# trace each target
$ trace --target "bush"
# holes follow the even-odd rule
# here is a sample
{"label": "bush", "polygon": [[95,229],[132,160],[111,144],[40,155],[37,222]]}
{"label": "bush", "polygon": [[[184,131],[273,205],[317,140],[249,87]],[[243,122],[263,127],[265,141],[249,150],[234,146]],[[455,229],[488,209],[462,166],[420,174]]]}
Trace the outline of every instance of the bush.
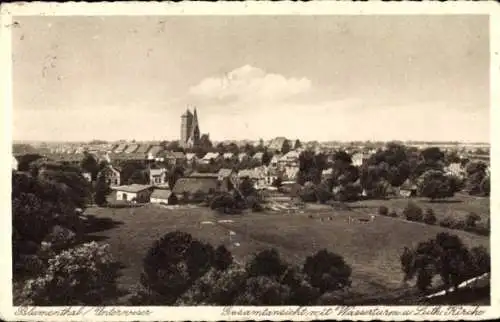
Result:
{"label": "bush", "polygon": [[447,216],[439,222],[439,225],[442,227],[451,228],[455,225],[455,221],[452,217],[448,216]]}
{"label": "bush", "polygon": [[260,306],[264,305],[269,306],[283,305],[287,304],[290,294],[290,288],[283,284],[279,283],[276,279],[269,276],[255,276],[247,279],[245,284],[244,291],[239,294],[235,301],[234,305],[243,305]]}
{"label": "bush", "polygon": [[475,227],[477,222],[481,220],[481,217],[477,214],[473,212],[472,212],[468,214],[465,221],[465,226],[468,227]]}
{"label": "bush", "polygon": [[390,217],[398,217],[398,215],[396,211],[397,210],[391,210],[388,215]]}
{"label": "bush", "polygon": [[389,211],[389,209],[385,206],[380,206],[378,210],[378,213],[381,215],[387,216]]}
{"label": "bush", "polygon": [[303,267],[303,271],[313,287],[317,287],[321,293],[343,289],[350,286],[351,283],[350,278],[352,270],[350,266],[345,262],[342,256],[335,254],[324,249],[319,251],[312,256],[307,257]]}
{"label": "bush", "polygon": [[213,264],[214,254],[213,248],[210,244],[206,244],[192,238],[190,234],[182,232],[177,231],[168,233],[154,243],[145,256],[143,263],[143,272],[141,275],[141,284],[147,288],[159,294],[162,298],[160,304],[171,304],[175,302],[197,279],[208,271]]}
{"label": "bush", "polygon": [[269,250],[264,250],[254,255],[254,257],[247,263],[246,268],[247,272],[250,277],[259,276],[271,276],[275,277],[280,276],[287,270],[288,264],[283,261],[280,257],[278,252],[274,249],[267,249]]}
{"label": "bush", "polygon": [[27,280],[22,293],[27,305],[103,305],[109,300],[115,298],[117,290],[116,280],[118,276],[118,266],[111,255],[108,245],[98,245],[95,241],[81,246],[64,251],[48,260],[48,268],[38,278]]}
{"label": "bush", "polygon": [[423,219],[423,212],[421,208],[413,202],[409,202],[405,208],[404,207],[403,214],[404,216],[407,220],[412,221],[421,222]]}
{"label": "bush", "polygon": [[426,224],[433,225],[437,222],[437,219],[435,215],[433,210],[431,208],[427,208],[425,212],[423,220]]}
{"label": "bush", "polygon": [[455,221],[453,225],[451,227],[452,229],[463,230],[467,227],[466,222],[463,220],[457,220],[459,221]]}
{"label": "bush", "polygon": [[58,251],[68,247],[74,243],[76,239],[76,234],[71,230],[57,225],[52,228],[52,231],[45,237],[44,242],[50,243],[55,251],[58,252]]}

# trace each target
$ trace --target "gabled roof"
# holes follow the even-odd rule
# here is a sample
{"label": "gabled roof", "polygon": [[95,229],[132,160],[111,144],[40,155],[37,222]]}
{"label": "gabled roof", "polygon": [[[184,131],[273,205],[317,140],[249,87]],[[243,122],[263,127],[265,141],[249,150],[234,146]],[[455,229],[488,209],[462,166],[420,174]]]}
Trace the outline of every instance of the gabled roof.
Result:
{"label": "gabled roof", "polygon": [[178,179],[172,191],[173,193],[177,194],[181,194],[185,192],[192,194],[199,192],[208,193],[212,190],[217,190],[218,186],[218,182],[216,178],[194,178],[188,177],[186,178],[182,178]]}
{"label": "gabled roof", "polygon": [[149,150],[151,146],[147,144],[141,144],[135,152],[138,153],[145,153]]}
{"label": "gabled roof", "polygon": [[218,175],[220,177],[226,177],[230,176],[233,172],[233,170],[231,169],[225,168],[223,168],[219,170]]}
{"label": "gabled roof", "polygon": [[160,168],[162,169],[149,169],[150,176],[151,175],[161,175],[165,173],[166,173],[166,169],[164,168]]}
{"label": "gabled roof", "polygon": [[219,153],[212,152],[208,152],[203,158],[204,160],[208,160],[217,158],[219,155]]}
{"label": "gabled roof", "polygon": [[114,187],[110,188],[117,191],[120,191],[134,193],[140,192],[149,189],[153,187],[150,185],[134,184],[130,184],[132,185],[126,185]]}
{"label": "gabled roof", "polygon": [[139,145],[137,144],[132,144],[128,146],[127,147],[124,151],[126,153],[132,153],[136,152],[136,151],[139,147]]}
{"label": "gabled roof", "polygon": [[127,144],[123,143],[118,145],[111,151],[114,153],[120,153],[124,151],[127,147]]}
{"label": "gabled roof", "polygon": [[164,149],[162,146],[156,145],[152,145],[147,152],[149,154],[153,156],[154,157]]}
{"label": "gabled roof", "polygon": [[189,177],[194,178],[219,178],[218,173],[206,173],[194,172],[190,174]]}
{"label": "gabled roof", "polygon": [[152,193],[150,197],[152,198],[159,199],[167,199],[171,196],[172,192],[171,190],[167,189],[155,189]]}
{"label": "gabled roof", "polygon": [[257,159],[259,160],[263,158],[264,153],[262,152],[258,152],[254,154],[253,159]]}

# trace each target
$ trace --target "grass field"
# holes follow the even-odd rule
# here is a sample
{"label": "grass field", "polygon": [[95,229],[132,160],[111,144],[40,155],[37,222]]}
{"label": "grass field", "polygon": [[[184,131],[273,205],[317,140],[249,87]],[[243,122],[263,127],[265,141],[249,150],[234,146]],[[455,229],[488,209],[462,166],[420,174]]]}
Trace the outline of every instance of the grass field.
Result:
{"label": "grass field", "polygon": [[[370,203],[366,201],[356,205],[360,207],[352,211],[325,210],[292,214],[274,213],[254,213],[232,216],[220,215],[206,208],[193,208],[167,209],[152,205],[136,208],[89,208],[86,213],[94,217],[96,230],[89,234],[88,238],[109,243],[114,256],[124,265],[120,284],[126,287],[138,283],[144,255],[153,242],[168,232],[178,230],[188,232],[196,238],[209,242],[215,246],[223,244],[231,250],[237,261],[244,262],[255,252],[267,248],[276,248],[285,259],[292,263],[302,263],[307,256],[322,248],[326,248],[342,255],[353,268],[353,287],[358,293],[369,294],[392,290],[401,287],[402,276],[399,261],[399,256],[404,246],[409,246],[435,236],[439,232],[444,230],[459,235],[467,245],[483,245],[489,248],[489,238],[461,231],[451,230],[377,215],[373,222],[348,223],[347,217],[365,217],[370,208]],[[229,231],[233,231],[237,234],[229,240]],[[460,203],[448,203],[451,209]],[[233,222],[217,222],[220,220],[232,220]],[[378,208],[380,201],[372,206]],[[234,246],[235,241],[239,243],[238,247]],[[407,201],[403,200],[402,208]]]}
{"label": "grass field", "polygon": [[415,203],[424,210],[427,208],[432,208],[438,220],[438,221],[448,216],[458,219],[464,219],[469,213],[474,212],[481,216],[481,220],[486,221],[490,216],[490,199],[486,197],[476,197],[463,194],[457,194],[455,197],[441,201],[431,202],[426,198],[413,198],[409,199],[403,198],[397,198],[385,200],[364,200],[350,204],[359,211],[363,212],[378,213],[378,207],[384,205],[390,210],[396,210],[399,216],[402,216],[402,211],[410,200]]}

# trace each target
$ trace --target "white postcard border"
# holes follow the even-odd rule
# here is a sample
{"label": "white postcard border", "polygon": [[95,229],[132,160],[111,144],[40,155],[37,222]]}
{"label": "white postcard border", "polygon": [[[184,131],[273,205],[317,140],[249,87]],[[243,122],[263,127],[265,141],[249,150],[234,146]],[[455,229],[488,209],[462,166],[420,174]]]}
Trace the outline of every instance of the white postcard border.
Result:
{"label": "white postcard border", "polygon": [[[490,51],[491,55],[490,76],[491,115],[490,120],[491,165],[500,163],[500,148],[496,144],[495,124],[500,124],[500,113],[499,109],[500,95],[500,8],[495,2],[400,2],[396,3],[374,2],[357,3],[321,1],[304,3],[288,2],[227,2],[209,3],[201,2],[159,3],[133,3],[23,3],[2,5],[0,37],[2,65],[1,80],[2,124],[1,147],[2,159],[10,163],[12,135],[12,83],[11,40],[12,16],[44,15],[48,16],[109,15],[135,16],[148,15],[368,15],[379,14],[383,15],[458,14],[485,14],[490,16]],[[0,292],[0,315],[4,320],[27,321],[75,321],[88,320],[119,321],[202,320],[210,321],[223,320],[313,320],[321,319],[388,320],[456,320],[460,319],[471,320],[493,319],[500,316],[500,291],[494,287],[499,281],[496,274],[492,273],[491,286],[491,305],[487,307],[461,307],[467,310],[484,310],[484,314],[451,314],[447,306],[437,306],[443,313],[439,314],[432,311],[432,305],[421,308],[389,306],[367,307],[353,307],[354,311],[367,314],[353,315],[339,314],[343,307],[233,307],[229,308],[215,307],[108,307],[104,308],[82,307],[53,307],[47,308],[35,307],[39,314],[20,314],[19,308],[12,306],[11,257],[10,237],[11,231],[10,190],[11,174],[5,163],[1,169],[0,200],[3,211],[2,221],[1,264],[0,276],[4,292]],[[500,173],[496,168],[492,166],[491,213],[500,213],[499,190],[496,188]],[[500,237],[494,233],[500,226],[500,218],[492,214],[491,245],[499,245]],[[500,271],[499,251],[491,247],[492,263],[492,272]],[[150,314],[122,315],[126,310],[149,311]],[[243,310],[253,313],[248,315],[227,315],[228,310],[238,311]],[[273,315],[274,310],[278,310],[284,314]],[[300,314],[299,309],[305,310],[304,316]],[[383,314],[391,311],[394,315]],[[58,316],[58,312],[68,312]],[[75,316],[69,313],[76,312]]]}

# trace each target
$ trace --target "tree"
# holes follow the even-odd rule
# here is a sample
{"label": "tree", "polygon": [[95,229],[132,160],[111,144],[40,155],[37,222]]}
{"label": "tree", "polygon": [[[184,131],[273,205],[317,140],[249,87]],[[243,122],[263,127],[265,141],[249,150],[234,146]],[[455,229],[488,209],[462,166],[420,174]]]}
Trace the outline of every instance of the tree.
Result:
{"label": "tree", "polygon": [[285,140],[281,148],[281,153],[284,154],[288,153],[291,149],[291,144],[289,140]]}
{"label": "tree", "polygon": [[135,170],[130,176],[127,181],[128,184],[149,184],[150,180],[148,170],[141,170],[137,169],[139,170]]}
{"label": "tree", "polygon": [[421,208],[413,202],[408,202],[408,203],[404,209],[403,214],[406,219],[410,221],[415,221],[419,222],[423,220],[423,212]]}
{"label": "tree", "polygon": [[303,267],[303,270],[313,287],[317,287],[321,293],[343,289],[351,285],[351,281],[350,279],[352,271],[351,267],[345,262],[342,256],[323,249],[312,256],[307,257]]}
{"label": "tree", "polygon": [[37,160],[42,159],[43,159],[43,156],[39,154],[29,153],[31,154],[25,154],[18,157],[17,156],[18,162],[18,170],[21,171],[29,171],[31,163]]}
{"label": "tree", "polygon": [[210,149],[214,146],[213,145],[210,139],[208,134],[203,134],[200,139],[200,142],[199,146],[203,149]]}
{"label": "tree", "polygon": [[455,192],[452,188],[450,180],[443,172],[434,170],[427,170],[421,177],[417,185],[419,194],[421,196],[430,198],[432,202],[437,199],[445,198],[453,196]]}
{"label": "tree", "polygon": [[465,185],[465,189],[468,193],[472,195],[476,195],[481,194],[482,190],[482,186],[484,189],[485,187],[481,185],[487,176],[487,165],[483,162],[471,162],[467,165],[466,170],[467,176]]}
{"label": "tree", "polygon": [[99,170],[99,165],[96,159],[92,154],[86,152],[84,153],[84,157],[82,160],[80,165],[83,171],[87,172],[91,174],[92,181],[96,180]]}
{"label": "tree", "polygon": [[97,205],[101,207],[107,204],[107,196],[111,191],[111,190],[107,181],[104,173],[102,173],[98,176],[97,180],[95,190],[94,200]]}
{"label": "tree", "polygon": [[424,215],[423,220],[426,224],[433,225],[437,222],[437,219],[432,208],[427,208],[425,211]]}
{"label": "tree", "polygon": [[247,197],[255,194],[256,192],[256,190],[252,181],[252,180],[247,177],[246,177],[242,179],[240,183],[239,189],[243,195],[243,196]]}
{"label": "tree", "polygon": [[426,291],[431,284],[433,276],[437,274],[441,277],[446,289],[452,287],[456,290],[461,282],[478,275],[482,272],[487,272],[490,270],[488,262],[490,257],[484,249],[471,251],[463,243],[458,236],[442,232],[437,234],[435,238],[418,244],[416,248],[412,250],[406,248],[400,258],[405,280],[408,281],[417,275],[417,287],[422,291]]}
{"label": "tree", "polygon": [[300,140],[298,139],[296,139],[294,146],[294,150],[296,150],[302,148],[302,144]]}
{"label": "tree", "polygon": [[483,196],[489,196],[490,194],[490,176],[488,175],[482,180],[480,186],[480,190]]}
{"label": "tree", "polygon": [[141,275],[141,284],[147,288],[159,294],[162,300],[162,304],[172,304],[186,291],[191,287],[196,280],[202,276],[212,267],[214,256],[214,249],[210,244],[206,244],[192,238],[190,234],[178,231],[174,231],[165,235],[160,239],[156,241],[148,251],[143,261],[143,271]]}
{"label": "tree", "polygon": [[466,227],[469,228],[476,227],[477,222],[481,220],[481,217],[477,214],[473,212],[472,212],[467,215],[465,223]]}
{"label": "tree", "polygon": [[167,146],[166,147],[167,150],[172,151],[177,151],[181,150],[180,144],[178,140],[169,142]]}
{"label": "tree", "polygon": [[179,178],[183,177],[184,173],[184,168],[183,168],[180,166],[175,166],[173,170],[168,174],[168,184],[171,190],[172,189],[173,189],[175,185],[175,184]]}

